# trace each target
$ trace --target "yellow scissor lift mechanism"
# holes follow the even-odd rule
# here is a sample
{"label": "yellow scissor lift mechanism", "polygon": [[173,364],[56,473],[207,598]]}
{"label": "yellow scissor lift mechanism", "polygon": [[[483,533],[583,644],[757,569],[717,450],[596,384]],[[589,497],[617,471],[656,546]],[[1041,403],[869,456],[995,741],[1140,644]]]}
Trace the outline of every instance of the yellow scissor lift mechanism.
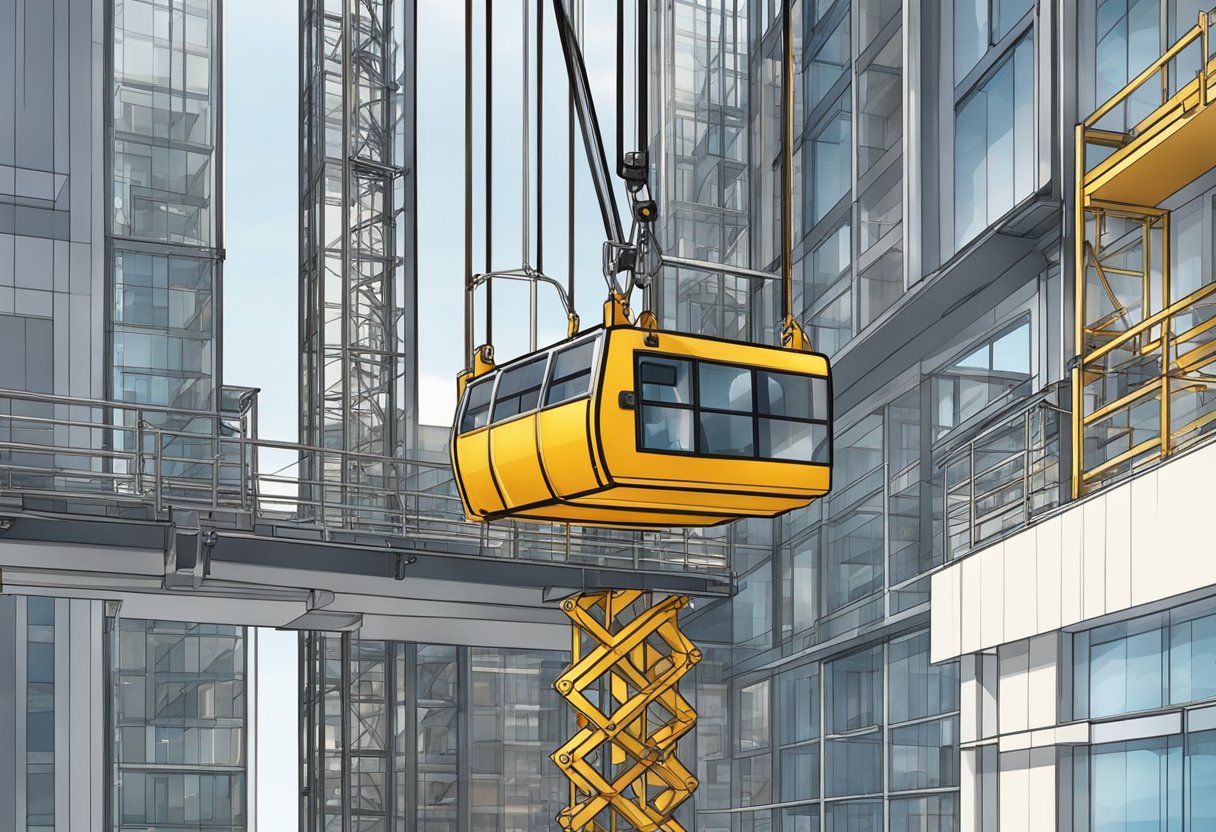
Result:
{"label": "yellow scissor lift mechanism", "polygon": [[[1073,405],[1072,488],[1075,499],[1089,487],[1125,473],[1143,462],[1166,457],[1216,418],[1216,412],[1189,414],[1181,407],[1194,397],[1212,390],[1216,379],[1207,369],[1216,358],[1216,283],[1208,282],[1177,298],[1182,287],[1172,286],[1170,268],[1170,212],[1159,205],[1166,199],[1216,166],[1216,64],[1208,48],[1212,12],[1201,12],[1197,23],[1159,58],[1076,128],[1075,299],[1075,361],[1072,372]],[[1159,96],[1159,105],[1133,125],[1102,126],[1104,121],[1120,116],[1127,122],[1137,94],[1150,89]],[[1180,60],[1193,59],[1194,78],[1172,79]],[[1107,154],[1091,166],[1087,157],[1092,146]]]}
{"label": "yellow scissor lift mechanism", "polygon": [[[831,392],[828,359],[814,352],[792,313],[792,159],[793,53],[789,0],[783,1],[785,111],[781,347],[767,346],[660,330],[649,306],[651,277],[663,260],[651,231],[657,212],[646,185],[648,162],[645,151],[622,155],[617,172],[625,179],[635,226],[624,240],[585,71],[563,0],[552,0],[563,51],[606,230],[604,269],[609,288],[601,325],[581,333],[570,290],[531,267],[468,276],[465,313],[469,366],[458,376],[458,404],[450,445],[455,481],[469,521],[507,520],[642,529],[713,525],[747,517],[770,517],[803,506],[828,492],[831,478]],[[578,593],[561,603],[572,624],[572,663],[554,686],[575,712],[578,732],[551,756],[570,782],[570,805],[556,817],[561,828],[591,832],[683,832],[673,813],[697,788],[697,778],[676,757],[676,743],[695,726],[696,714],[677,686],[702,655],[679,629],[677,617],[690,599],[633,590]],[[567,339],[498,366],[491,343],[472,348],[473,291],[495,279],[525,280],[555,287],[567,315]],[[471,233],[471,134],[466,126],[466,232]],[[639,79],[646,84],[644,26],[639,25]],[[646,308],[635,317],[629,297],[641,287]],[[644,118],[638,117],[639,145],[647,143]],[[639,0],[638,20],[648,15],[648,2]],[[466,86],[466,115],[471,111],[471,86]],[[624,272],[632,276],[624,286],[616,278]]]}

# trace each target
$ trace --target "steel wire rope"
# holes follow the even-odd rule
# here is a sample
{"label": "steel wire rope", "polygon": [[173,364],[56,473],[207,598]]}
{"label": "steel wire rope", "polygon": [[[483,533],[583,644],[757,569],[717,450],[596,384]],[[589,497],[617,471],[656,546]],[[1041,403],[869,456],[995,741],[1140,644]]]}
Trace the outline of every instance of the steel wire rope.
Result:
{"label": "steel wire rope", "polygon": [[464,262],[465,269],[464,330],[466,353],[469,370],[474,367],[474,341],[473,302],[474,298],[472,237],[473,231],[473,181],[472,176],[473,158],[472,113],[473,101],[472,78],[472,0],[465,0],[465,23],[464,44],[465,50],[464,153],[464,205],[465,239]]}
{"label": "steel wire rope", "polygon": [[[493,185],[493,53],[493,0],[485,0],[485,103],[485,183],[484,187],[485,199],[485,270],[487,274],[493,271],[492,256]],[[493,280],[486,280],[486,342],[493,344]]]}
{"label": "steel wire rope", "polygon": [[781,236],[782,326],[791,321],[793,314],[792,250],[793,244],[792,220],[793,182],[794,82],[793,32],[791,24],[791,0],[782,0],[782,164]]}

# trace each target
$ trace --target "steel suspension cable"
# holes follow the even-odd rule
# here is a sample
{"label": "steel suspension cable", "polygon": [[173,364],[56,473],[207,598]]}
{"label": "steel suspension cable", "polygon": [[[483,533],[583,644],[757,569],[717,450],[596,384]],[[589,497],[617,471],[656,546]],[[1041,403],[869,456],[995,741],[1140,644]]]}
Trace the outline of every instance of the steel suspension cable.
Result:
{"label": "steel suspension cable", "polygon": [[536,129],[537,156],[536,167],[536,271],[544,273],[544,210],[543,173],[544,163],[544,36],[543,0],[537,0],[536,26],[537,78]]}
{"label": "steel suspension cable", "polygon": [[616,136],[616,169],[618,176],[623,174],[624,155],[625,151],[624,146],[624,0],[617,0],[616,5],[616,120],[615,128]]}
{"label": "steel suspension cable", "polygon": [[575,166],[574,135],[575,117],[573,80],[568,78],[569,93],[567,99],[567,230],[567,294],[571,310],[575,309],[575,180]]}
{"label": "steel suspension cable", "polygon": [[465,143],[464,154],[465,242],[464,263],[465,269],[464,328],[465,348],[469,369],[473,368],[474,339],[473,302],[474,298],[472,234],[473,230],[473,180],[472,175],[473,157],[472,118],[473,99],[472,78],[472,0],[465,0],[465,72],[464,133]]}
{"label": "steel suspension cable", "polygon": [[792,243],[793,181],[794,81],[793,37],[791,7],[791,0],[782,0],[783,47],[782,52],[782,161],[781,165],[782,187],[781,214],[781,272],[782,290],[781,307],[783,324],[793,316]]}
{"label": "steel suspension cable", "polygon": [[[530,111],[529,18],[530,4],[529,0],[524,0],[522,7],[522,98],[521,124],[522,128],[522,177],[521,181],[522,207],[522,262],[526,271],[530,259],[531,237],[531,212],[530,199],[531,177],[530,172],[531,152],[530,129]],[[529,352],[537,350],[537,311],[538,297],[536,280],[529,282]]]}
{"label": "steel suspension cable", "polygon": [[635,22],[637,59],[636,66],[637,77],[636,82],[636,116],[637,150],[648,152],[650,136],[648,126],[648,90],[649,76],[648,63],[649,51],[648,0],[638,0],[636,14],[638,18]]}
{"label": "steel suspension cable", "polygon": [[[485,199],[485,272],[493,272],[492,252],[493,174],[493,0],[485,0],[485,82],[486,86],[485,99],[485,183],[484,187]],[[486,285],[486,343],[493,343],[493,280],[487,280]]]}

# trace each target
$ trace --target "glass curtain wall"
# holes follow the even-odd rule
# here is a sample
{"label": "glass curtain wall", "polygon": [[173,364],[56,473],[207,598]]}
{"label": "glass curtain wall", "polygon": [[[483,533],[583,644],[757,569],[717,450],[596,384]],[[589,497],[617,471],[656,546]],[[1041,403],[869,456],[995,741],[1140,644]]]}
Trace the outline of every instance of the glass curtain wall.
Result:
{"label": "glass curtain wall", "polygon": [[[659,238],[666,254],[687,258],[749,267],[748,85],[748,5],[746,0],[673,0],[659,9],[651,29],[660,49],[651,123],[657,126],[652,151],[659,173],[654,187],[660,210]],[[752,324],[750,280],[708,271],[666,268],[654,298],[662,327],[725,338],[748,339]]]}
{"label": "glass curtain wall", "polygon": [[370,832],[485,830],[530,830],[547,828],[567,801],[565,783],[548,756],[571,734],[569,715],[552,686],[568,662],[565,654],[545,651],[503,650],[365,640],[351,634],[309,633],[301,636],[302,696],[302,782],[307,785],[301,805],[301,829],[310,832],[349,828]]}
{"label": "glass curtain wall", "polygon": [[232,626],[121,619],[111,631],[111,664],[112,822],[114,830],[199,829],[239,832],[247,827],[246,737],[248,714],[245,628]]}
{"label": "glass curtain wall", "polygon": [[[901,296],[906,286],[903,252],[903,4],[889,0],[803,1],[800,32],[803,46],[798,62],[801,92],[796,117],[796,141],[801,180],[799,208],[795,303],[816,349],[832,355],[873,322]],[[758,161],[764,171],[780,146],[775,140],[766,145]]]}
{"label": "glass curtain wall", "polygon": [[[220,105],[218,46],[220,27],[219,0],[115,0],[112,20],[108,184],[109,271],[111,275],[112,397],[128,402],[202,411],[215,410],[218,381],[217,342],[221,253],[218,128]],[[190,425],[186,418],[177,426],[206,434],[217,429],[212,421]]]}

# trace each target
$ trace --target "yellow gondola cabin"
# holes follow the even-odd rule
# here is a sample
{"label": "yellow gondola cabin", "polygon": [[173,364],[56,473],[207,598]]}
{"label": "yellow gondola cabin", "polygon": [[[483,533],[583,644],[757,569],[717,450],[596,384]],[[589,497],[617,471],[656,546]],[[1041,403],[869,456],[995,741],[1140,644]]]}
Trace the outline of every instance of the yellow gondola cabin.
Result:
{"label": "yellow gondola cabin", "polygon": [[471,520],[516,519],[610,526],[705,526],[745,517],[770,517],[804,505],[829,491],[831,458],[831,392],[827,357],[814,353],[620,325],[594,330],[486,372],[467,383],[458,406],[451,444],[454,471],[465,511]]}

